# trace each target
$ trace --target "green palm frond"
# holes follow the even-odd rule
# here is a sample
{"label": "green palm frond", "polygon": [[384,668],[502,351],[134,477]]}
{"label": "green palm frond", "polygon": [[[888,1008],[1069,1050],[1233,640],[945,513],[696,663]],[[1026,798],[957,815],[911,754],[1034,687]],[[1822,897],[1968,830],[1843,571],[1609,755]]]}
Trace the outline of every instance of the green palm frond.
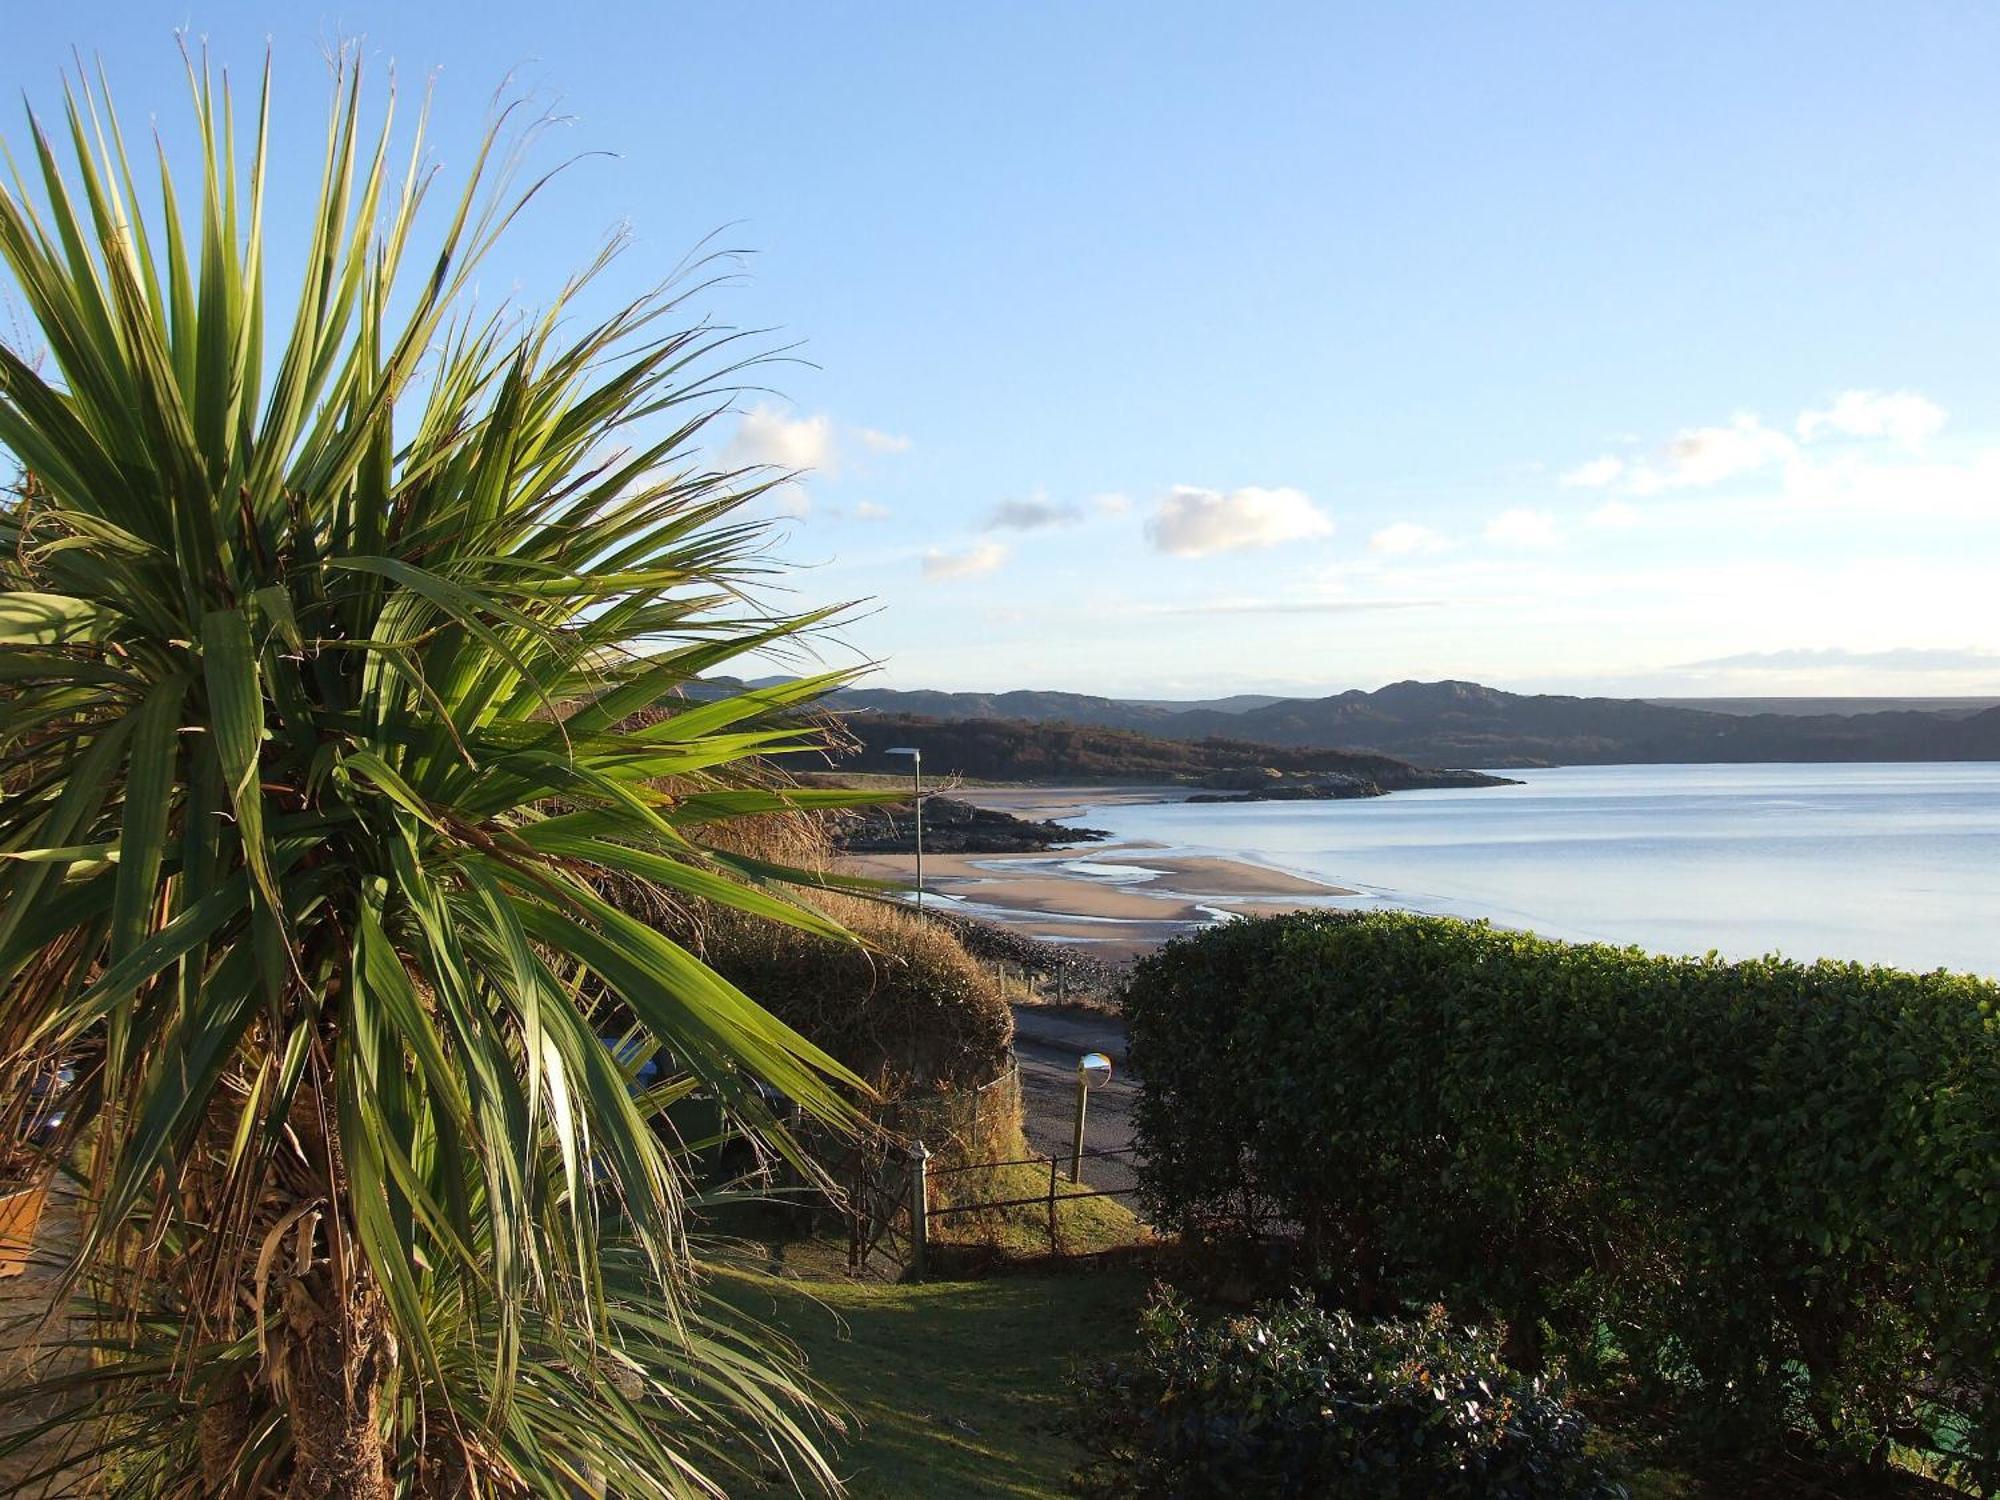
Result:
{"label": "green palm frond", "polygon": [[[792,800],[744,768],[825,744],[796,710],[845,675],[696,703],[686,684],[826,626],[833,614],[760,609],[765,531],[740,515],[763,481],[704,465],[697,445],[736,365],[734,336],[695,321],[670,289],[573,328],[572,300],[609,262],[601,256],[541,318],[511,322],[472,309],[469,278],[533,190],[512,191],[498,126],[446,201],[417,146],[392,158],[389,118],[369,127],[357,71],[342,68],[290,316],[267,306],[268,72],[244,149],[229,92],[190,66],[201,154],[198,199],[183,200],[162,155],[146,184],[100,91],[73,87],[57,129],[32,118],[0,201],[0,255],[45,351],[0,350],[0,445],[19,465],[0,529],[0,1057],[61,1049],[80,1059],[92,1151],[81,1264],[171,1285],[181,1318],[161,1368],[228,1370],[277,1415],[242,1435],[242,1465],[309,1468],[271,1338],[239,1293],[277,1258],[297,1284],[332,1277],[334,1341],[348,1360],[370,1339],[395,1356],[383,1441],[400,1452],[422,1426],[492,1482],[548,1492],[564,1423],[605,1422],[597,1451],[630,1467],[620,1494],[704,1493],[703,1401],[771,1433],[802,1483],[828,1479],[792,1409],[755,1368],[757,1347],[707,1335],[688,1285],[681,1168],[602,1033],[631,1031],[746,1125],[796,1152],[756,1085],[776,1090],[818,1125],[847,1129],[858,1079],[600,891],[625,877],[838,937],[780,873],[709,852],[703,830],[716,818]],[[662,1389],[635,1405],[599,1377],[636,1362]],[[619,726],[661,704],[673,710],[636,732]]]}

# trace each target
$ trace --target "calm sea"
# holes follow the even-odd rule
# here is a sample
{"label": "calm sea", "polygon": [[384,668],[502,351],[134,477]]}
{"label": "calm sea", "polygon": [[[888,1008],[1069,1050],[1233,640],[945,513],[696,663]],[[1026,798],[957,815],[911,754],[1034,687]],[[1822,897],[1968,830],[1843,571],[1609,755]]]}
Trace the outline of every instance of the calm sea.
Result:
{"label": "calm sea", "polygon": [[1091,808],[1077,822],[1192,852],[1226,854],[1323,878],[1363,893],[1348,905],[1378,905],[1478,917],[1560,938],[1635,944],[1663,952],[1849,958],[1919,969],[1942,967],[2000,976],[2000,764],[1924,764],[1574,767],[1505,772],[1525,785],[1490,789],[1411,792],[1354,802],[1136,805]]}

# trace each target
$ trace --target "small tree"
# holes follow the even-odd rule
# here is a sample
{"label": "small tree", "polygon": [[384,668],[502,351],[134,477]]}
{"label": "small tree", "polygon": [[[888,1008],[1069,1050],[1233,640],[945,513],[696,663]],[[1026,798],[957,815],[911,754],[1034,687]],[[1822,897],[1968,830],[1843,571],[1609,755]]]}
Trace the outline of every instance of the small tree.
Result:
{"label": "small tree", "polygon": [[[419,139],[404,167],[364,118],[358,69],[339,66],[317,204],[288,319],[266,298],[267,70],[245,166],[228,89],[189,67],[202,149],[191,216],[162,154],[150,210],[109,101],[79,84],[55,138],[34,119],[14,154],[35,176],[0,191],[0,252],[47,357],[0,347],[0,443],[19,468],[0,521],[0,1045],[10,1057],[60,1049],[79,1065],[71,1143],[87,1132],[85,1210],[73,1264],[100,1346],[62,1413],[106,1444],[124,1494],[569,1494],[608,1475],[620,1496],[715,1494],[733,1469],[832,1485],[812,1439],[810,1398],[769,1337],[719,1318],[692,1291],[680,1168],[654,1125],[663,1106],[697,1089],[789,1151],[758,1082],[835,1128],[848,1124],[850,1075],[680,948],[600,895],[608,879],[641,880],[845,941],[839,926],[779,890],[786,873],[705,845],[719,819],[812,802],[745,783],[750,759],[816,748],[818,735],[782,718],[838,677],[693,703],[680,690],[741,654],[791,640],[828,617],[764,613],[747,593],[764,534],[736,513],[764,482],[704,467],[694,444],[727,399],[729,335],[687,323],[669,291],[574,329],[563,314],[607,253],[539,318],[474,312],[468,278],[523,205],[497,125],[424,247],[418,212],[435,191]],[[637,1065],[659,1053],[669,1081],[638,1092]],[[660,704],[670,710],[635,732],[612,727]]]}

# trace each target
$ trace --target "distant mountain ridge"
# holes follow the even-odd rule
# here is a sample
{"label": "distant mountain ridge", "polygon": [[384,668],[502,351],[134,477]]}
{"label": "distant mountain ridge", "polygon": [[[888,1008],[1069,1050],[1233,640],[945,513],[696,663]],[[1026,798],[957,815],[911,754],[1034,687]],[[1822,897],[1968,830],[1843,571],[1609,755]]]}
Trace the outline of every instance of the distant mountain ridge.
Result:
{"label": "distant mountain ridge", "polygon": [[1964,718],[2000,705],[2000,697],[1963,696],[1959,697],[1820,697],[1776,696],[1768,697],[1655,697],[1642,700],[1659,706],[1701,709],[1735,715],[1766,713],[1796,716],[1824,715],[1853,716],[1870,713],[1915,711],[1939,714],[1949,718]]}
{"label": "distant mountain ridge", "polygon": [[905,773],[909,764],[897,757],[897,746],[920,748],[926,773],[1005,781],[1117,781],[1198,786],[1240,800],[1329,796],[1366,797],[1401,790],[1496,785],[1505,780],[1477,771],[1420,767],[1390,756],[1315,748],[1283,747],[1231,738],[1176,739],[1125,729],[1047,721],[969,717],[942,718],[875,711],[846,713],[843,724],[855,748],[839,760],[840,771]]}
{"label": "distant mountain ridge", "polygon": [[856,688],[834,693],[827,705],[845,713],[876,712],[948,720],[1012,720],[1128,730],[1187,742],[1216,738],[1287,747],[1374,753],[1424,766],[1505,768],[1531,765],[1700,762],[2000,760],[2000,706],[1977,711],[1897,709],[1856,714],[1732,712],[1631,699],[1513,694],[1472,682],[1397,682],[1373,691],[1352,690],[1318,699],[1281,699],[1246,708],[1180,707],[1080,694],[1025,690],[989,694]]}

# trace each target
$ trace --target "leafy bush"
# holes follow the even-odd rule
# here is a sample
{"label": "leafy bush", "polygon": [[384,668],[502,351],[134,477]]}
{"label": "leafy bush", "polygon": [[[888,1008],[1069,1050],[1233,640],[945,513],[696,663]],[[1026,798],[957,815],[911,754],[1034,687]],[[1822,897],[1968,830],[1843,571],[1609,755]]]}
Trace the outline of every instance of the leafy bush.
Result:
{"label": "leafy bush", "polygon": [[1145,1085],[1135,1113],[1151,1215],[1161,1227],[1229,1234],[1285,1222],[1358,1305],[1391,1307],[1434,1299],[1511,1324],[1514,1355],[1529,1368],[1552,1338],[1581,1378],[1634,1377],[1676,1400],[1692,1434],[1739,1449],[1805,1426],[1834,1448],[1883,1462],[1893,1441],[1944,1451],[1988,1485],[2000,1471],[2000,988],[1969,977],[1773,959],[1734,964],[1560,943],[1436,917],[1317,914],[1234,924],[1174,944],[1137,967],[1126,1000],[1133,1066]]}
{"label": "leafy bush", "polygon": [[1091,1496],[1307,1495],[1395,1500],[1577,1500],[1626,1494],[1585,1452],[1586,1423],[1557,1385],[1507,1371],[1491,1336],[1452,1327],[1439,1307],[1420,1320],[1365,1323],[1297,1297],[1253,1315],[1200,1324],[1180,1301],[1166,1295],[1146,1308],[1139,1354],[1086,1371],[1072,1426],[1095,1458],[1077,1478],[1077,1489]]}

